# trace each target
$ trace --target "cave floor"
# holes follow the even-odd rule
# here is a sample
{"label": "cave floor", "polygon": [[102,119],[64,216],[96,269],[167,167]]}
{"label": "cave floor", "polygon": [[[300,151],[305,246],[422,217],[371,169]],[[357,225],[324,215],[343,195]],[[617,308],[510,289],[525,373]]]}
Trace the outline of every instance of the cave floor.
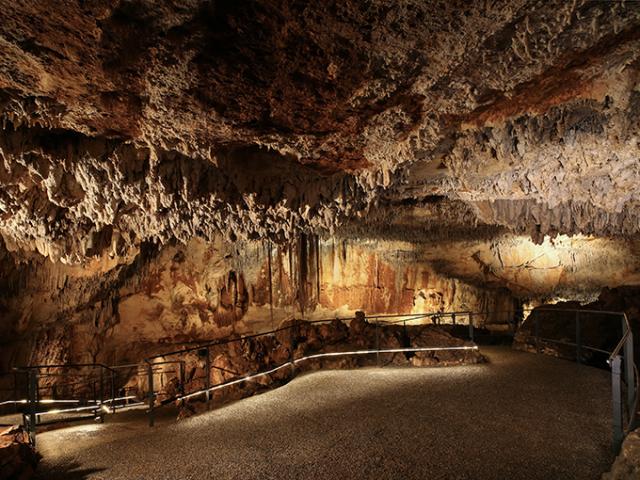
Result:
{"label": "cave floor", "polygon": [[417,479],[597,479],[612,463],[610,415],[609,380],[608,372],[549,357],[514,351],[506,347],[484,347],[489,364],[443,368],[375,368],[347,371],[326,371],[304,374],[285,386],[179,422],[162,417],[155,428],[148,428],[143,413],[131,412],[108,418],[104,425],[85,424],[39,434],[38,440],[42,458],[37,479],[166,479],[289,478],[338,479],[352,478]]}

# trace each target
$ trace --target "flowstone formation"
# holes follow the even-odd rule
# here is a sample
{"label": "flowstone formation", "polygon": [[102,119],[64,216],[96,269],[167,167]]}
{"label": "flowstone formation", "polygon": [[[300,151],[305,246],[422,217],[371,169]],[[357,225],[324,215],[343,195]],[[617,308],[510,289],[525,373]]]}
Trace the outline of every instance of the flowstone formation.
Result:
{"label": "flowstone formation", "polygon": [[163,247],[145,245],[143,253],[124,265],[114,267],[106,260],[83,268],[55,263],[36,255],[30,262],[16,263],[12,255],[5,252],[3,267],[5,274],[0,305],[4,313],[0,328],[2,370],[18,365],[52,363],[86,363],[99,362],[111,365],[138,362],[149,355],[172,350],[185,344],[274,329],[292,319],[328,319],[353,316],[356,310],[364,310],[367,314],[456,311],[490,312],[483,316],[476,316],[476,324],[506,324],[517,304],[508,290],[491,290],[446,276],[420,260],[420,252],[413,250],[411,244],[308,238],[288,249],[266,242],[254,242],[232,245],[220,238],[212,243],[194,239],[186,245],[177,244]]}

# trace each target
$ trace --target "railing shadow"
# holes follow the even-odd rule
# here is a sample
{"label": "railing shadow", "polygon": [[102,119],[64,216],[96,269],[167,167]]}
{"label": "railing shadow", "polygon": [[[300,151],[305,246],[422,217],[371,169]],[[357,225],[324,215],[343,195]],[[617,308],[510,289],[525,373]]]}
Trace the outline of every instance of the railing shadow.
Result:
{"label": "railing shadow", "polygon": [[77,462],[73,462],[62,466],[57,466],[45,469],[38,469],[34,480],[40,479],[45,480],[83,480],[91,478],[94,475],[106,471],[106,468],[81,468],[81,464]]}

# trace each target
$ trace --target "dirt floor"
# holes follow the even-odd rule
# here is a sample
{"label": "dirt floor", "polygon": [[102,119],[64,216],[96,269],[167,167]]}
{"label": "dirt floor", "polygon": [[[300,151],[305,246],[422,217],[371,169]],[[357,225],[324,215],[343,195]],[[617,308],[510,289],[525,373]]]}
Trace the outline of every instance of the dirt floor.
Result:
{"label": "dirt floor", "polygon": [[596,479],[611,466],[610,385],[608,372],[549,357],[515,351],[505,347],[484,347],[489,363],[469,366],[441,368],[371,368],[348,371],[326,371],[304,374],[285,386],[176,423],[170,416],[161,417],[154,428],[148,427],[143,412],[131,412],[107,418],[106,423],[77,425],[38,435],[38,446],[44,457],[40,465],[38,479],[261,479],[278,478],[343,479],[347,478],[416,479]]}

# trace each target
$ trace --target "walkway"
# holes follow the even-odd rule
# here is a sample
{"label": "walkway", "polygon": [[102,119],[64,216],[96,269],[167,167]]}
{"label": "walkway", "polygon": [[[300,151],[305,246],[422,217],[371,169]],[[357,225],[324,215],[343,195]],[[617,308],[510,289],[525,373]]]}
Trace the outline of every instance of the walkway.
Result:
{"label": "walkway", "polygon": [[393,368],[314,372],[302,376],[283,387],[180,422],[166,419],[150,430],[140,414],[109,417],[104,425],[79,425],[38,435],[38,443],[44,458],[40,465],[38,478],[50,480],[59,479],[323,479],[373,478],[386,479],[555,479],[597,479],[612,463],[610,418],[609,379],[607,372],[548,357],[493,347],[482,349],[490,359],[490,364],[445,368]]}

